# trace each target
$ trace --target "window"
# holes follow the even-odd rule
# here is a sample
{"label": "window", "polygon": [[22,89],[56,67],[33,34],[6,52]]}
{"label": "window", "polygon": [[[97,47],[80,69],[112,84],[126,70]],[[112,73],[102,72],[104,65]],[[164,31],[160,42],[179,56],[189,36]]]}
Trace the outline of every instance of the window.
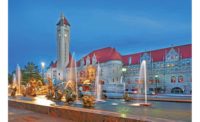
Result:
{"label": "window", "polygon": [[149,79],[149,83],[152,84],[153,84],[153,80],[154,82],[153,77],[150,77]]}
{"label": "window", "polygon": [[190,65],[191,64],[190,61],[187,61],[187,65]]}
{"label": "window", "polygon": [[139,83],[139,79],[137,78],[135,78],[135,83]]}
{"label": "window", "polygon": [[178,82],[180,83],[184,82],[184,79],[182,75],[178,77]]}
{"label": "window", "polygon": [[160,81],[158,77],[155,78],[155,83],[160,83]]}
{"label": "window", "polygon": [[103,73],[103,69],[101,69],[101,73],[100,73],[102,77]]}
{"label": "window", "polygon": [[175,83],[176,82],[176,78],[177,77],[173,76],[171,78],[171,83]]}

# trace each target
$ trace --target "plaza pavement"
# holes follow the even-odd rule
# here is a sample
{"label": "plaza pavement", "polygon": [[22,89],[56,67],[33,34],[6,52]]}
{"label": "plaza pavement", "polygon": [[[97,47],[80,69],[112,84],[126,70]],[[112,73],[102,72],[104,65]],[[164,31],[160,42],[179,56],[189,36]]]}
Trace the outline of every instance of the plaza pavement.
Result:
{"label": "plaza pavement", "polygon": [[8,113],[8,121],[11,122],[73,122],[75,121],[68,120],[61,118],[56,117],[45,114],[38,113],[31,111],[23,109],[19,109],[15,108],[9,106]]}

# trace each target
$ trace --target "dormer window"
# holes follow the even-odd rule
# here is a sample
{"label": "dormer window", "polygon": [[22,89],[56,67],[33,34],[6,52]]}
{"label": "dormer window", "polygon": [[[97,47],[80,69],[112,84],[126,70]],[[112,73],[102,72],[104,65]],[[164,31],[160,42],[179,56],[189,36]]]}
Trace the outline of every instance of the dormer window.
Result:
{"label": "dormer window", "polygon": [[170,62],[171,61],[178,61],[179,59],[179,55],[177,51],[173,48],[172,47],[168,53],[167,53],[166,57],[166,61]]}
{"label": "dormer window", "polygon": [[141,57],[140,59],[141,63],[144,59],[145,60],[148,62],[152,61],[151,60],[151,58],[149,54],[148,53],[144,53]]}
{"label": "dormer window", "polygon": [[86,65],[89,65],[90,63],[90,58],[91,57],[87,56],[86,63]]}
{"label": "dormer window", "polygon": [[97,60],[95,54],[94,54],[92,58],[92,63],[93,65],[96,64]]}
{"label": "dormer window", "polygon": [[84,64],[84,58],[82,58],[81,61],[81,66],[85,65]]}
{"label": "dormer window", "polygon": [[132,61],[132,57],[129,57],[128,62],[129,65],[131,65]]}

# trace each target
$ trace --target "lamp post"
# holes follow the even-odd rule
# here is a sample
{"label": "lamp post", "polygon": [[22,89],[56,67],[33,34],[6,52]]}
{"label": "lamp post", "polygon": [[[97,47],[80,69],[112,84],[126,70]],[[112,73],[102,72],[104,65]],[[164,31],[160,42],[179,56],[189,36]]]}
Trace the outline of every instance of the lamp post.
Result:
{"label": "lamp post", "polygon": [[41,62],[42,74],[42,78],[44,82],[44,74],[45,62]]}
{"label": "lamp post", "polygon": [[122,75],[123,79],[122,79],[125,83],[124,77],[124,73],[128,70],[126,68],[122,68]]}
{"label": "lamp post", "polygon": [[155,79],[156,85],[155,94],[157,94],[157,85],[158,79],[158,75],[155,75]]}
{"label": "lamp post", "polygon": [[120,82],[122,83],[124,81],[124,93],[126,90],[125,86],[125,82],[124,73],[128,70],[126,68],[122,68],[122,79],[120,80],[124,80]]}

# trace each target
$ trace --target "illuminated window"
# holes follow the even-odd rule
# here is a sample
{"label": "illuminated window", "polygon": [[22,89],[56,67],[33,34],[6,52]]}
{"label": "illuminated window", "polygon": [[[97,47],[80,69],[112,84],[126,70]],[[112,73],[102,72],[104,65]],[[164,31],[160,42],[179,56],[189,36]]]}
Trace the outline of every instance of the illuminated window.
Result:
{"label": "illuminated window", "polygon": [[184,79],[182,75],[178,77],[178,82],[181,82],[179,83],[184,82]]}
{"label": "illuminated window", "polygon": [[171,78],[171,83],[175,83],[176,82],[176,78],[177,77],[173,76]]}

